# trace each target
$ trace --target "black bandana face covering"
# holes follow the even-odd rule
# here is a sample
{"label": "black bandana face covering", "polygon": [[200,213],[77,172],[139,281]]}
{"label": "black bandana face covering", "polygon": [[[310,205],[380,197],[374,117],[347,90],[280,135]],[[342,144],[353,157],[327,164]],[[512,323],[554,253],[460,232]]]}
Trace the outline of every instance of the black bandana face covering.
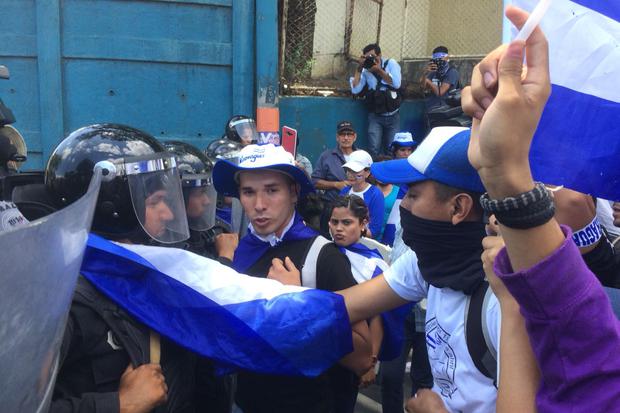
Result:
{"label": "black bandana face covering", "polygon": [[454,225],[450,222],[446,222],[423,219],[414,215],[407,209],[400,207],[401,225],[403,229],[403,242],[416,253],[422,277],[430,284],[438,288],[446,287],[463,292],[468,295],[472,294],[484,278],[484,273],[481,258],[483,250],[481,242],[486,235],[484,222],[464,222]]}

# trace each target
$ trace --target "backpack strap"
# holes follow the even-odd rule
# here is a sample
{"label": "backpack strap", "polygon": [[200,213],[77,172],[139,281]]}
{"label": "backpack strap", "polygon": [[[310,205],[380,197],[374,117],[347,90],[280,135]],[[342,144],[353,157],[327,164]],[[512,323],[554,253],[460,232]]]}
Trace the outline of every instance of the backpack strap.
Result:
{"label": "backpack strap", "polygon": [[483,281],[473,294],[467,298],[464,323],[465,335],[468,351],[476,368],[485,376],[493,380],[494,385],[497,386],[497,351],[493,348],[487,325],[487,311],[492,293],[487,281]]}
{"label": "backpack strap", "polygon": [[319,234],[312,243],[306,254],[301,271],[301,285],[305,287],[316,288],[317,284],[316,275],[316,271],[319,255],[323,247],[332,242]]}
{"label": "backpack strap", "polygon": [[[394,91],[398,93],[401,93],[401,88],[396,88],[393,86],[386,83],[382,83],[382,79],[379,75],[375,74],[374,75],[377,79],[377,88],[381,87],[385,87],[389,90]],[[386,59],[381,68],[385,71],[389,62],[392,59]]]}

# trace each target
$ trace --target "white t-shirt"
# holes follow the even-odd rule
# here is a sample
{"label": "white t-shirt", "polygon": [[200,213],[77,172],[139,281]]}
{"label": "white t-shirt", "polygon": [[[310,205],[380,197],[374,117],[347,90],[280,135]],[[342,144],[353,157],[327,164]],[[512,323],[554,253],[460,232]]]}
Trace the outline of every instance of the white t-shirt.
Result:
{"label": "white t-shirt", "polygon": [[371,184],[367,184],[366,188],[363,190],[359,192],[354,191],[352,187],[349,191],[350,196],[351,195],[355,195],[363,199],[364,199],[364,194],[371,188]]}
{"label": "white t-shirt", "polygon": [[[433,390],[439,394],[450,412],[473,412],[478,413],[495,412],[495,406],[497,391],[491,380],[478,371],[472,360],[467,347],[464,331],[464,324],[467,296],[461,292],[446,288],[439,289],[426,283],[420,274],[415,253],[411,249],[398,258],[384,274],[386,282],[400,297],[410,301],[419,301],[427,296],[427,306],[425,331],[429,360],[434,380]],[[499,304],[495,296],[492,296],[487,309],[487,326],[492,344],[499,355],[500,311]]]}

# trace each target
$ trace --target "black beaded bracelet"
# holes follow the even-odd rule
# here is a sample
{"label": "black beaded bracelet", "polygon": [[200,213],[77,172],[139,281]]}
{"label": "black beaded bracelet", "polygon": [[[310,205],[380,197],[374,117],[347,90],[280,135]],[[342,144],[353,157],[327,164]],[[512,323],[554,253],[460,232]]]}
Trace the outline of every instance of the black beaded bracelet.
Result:
{"label": "black beaded bracelet", "polygon": [[551,194],[542,183],[536,182],[533,190],[525,192],[513,197],[507,197],[500,200],[490,199],[488,193],[483,194],[480,199],[481,204],[485,212],[489,214],[494,214],[496,219],[504,226],[517,229],[527,229],[542,225],[547,222],[554,216],[555,208]]}

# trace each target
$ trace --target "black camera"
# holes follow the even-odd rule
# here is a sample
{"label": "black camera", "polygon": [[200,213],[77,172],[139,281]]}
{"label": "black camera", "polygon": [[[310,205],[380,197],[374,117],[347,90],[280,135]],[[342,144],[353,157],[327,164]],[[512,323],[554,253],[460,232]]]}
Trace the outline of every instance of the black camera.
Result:
{"label": "black camera", "polygon": [[369,69],[376,64],[375,60],[376,56],[374,55],[370,55],[366,57],[363,64],[363,68],[368,69]]}

